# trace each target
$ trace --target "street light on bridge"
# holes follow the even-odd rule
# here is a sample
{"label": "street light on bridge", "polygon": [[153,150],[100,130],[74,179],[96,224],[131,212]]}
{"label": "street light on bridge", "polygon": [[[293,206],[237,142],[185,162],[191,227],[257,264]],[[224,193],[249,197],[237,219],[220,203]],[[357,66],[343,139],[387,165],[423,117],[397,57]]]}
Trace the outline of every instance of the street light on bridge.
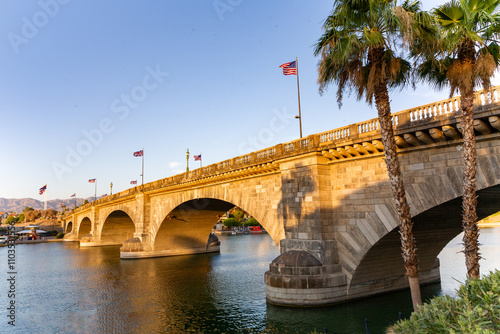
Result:
{"label": "street light on bridge", "polygon": [[295,116],[296,119],[299,119],[300,137],[301,139],[302,137],[302,128],[301,119],[300,108],[299,110],[299,115]]}

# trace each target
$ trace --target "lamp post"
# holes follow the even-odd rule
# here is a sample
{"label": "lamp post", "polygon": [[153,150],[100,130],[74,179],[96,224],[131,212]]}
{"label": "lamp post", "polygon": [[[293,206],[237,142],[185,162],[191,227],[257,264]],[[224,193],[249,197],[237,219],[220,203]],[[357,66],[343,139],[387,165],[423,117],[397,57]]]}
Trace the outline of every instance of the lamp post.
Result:
{"label": "lamp post", "polygon": [[301,120],[300,109],[299,111],[299,115],[294,117],[297,119],[299,119],[300,137],[301,139],[302,137],[302,127]]}
{"label": "lamp post", "polygon": [[186,172],[189,172],[189,149],[187,149],[186,155],[187,163]]}
{"label": "lamp post", "polygon": [[110,195],[112,195],[112,190],[113,184],[111,181],[110,186]]}
{"label": "lamp post", "polygon": [[302,131],[301,116],[300,97],[299,80],[298,59],[296,56],[296,62],[297,78],[297,82],[298,100],[298,107],[299,115],[294,117],[299,119],[300,134],[300,138],[302,138]]}

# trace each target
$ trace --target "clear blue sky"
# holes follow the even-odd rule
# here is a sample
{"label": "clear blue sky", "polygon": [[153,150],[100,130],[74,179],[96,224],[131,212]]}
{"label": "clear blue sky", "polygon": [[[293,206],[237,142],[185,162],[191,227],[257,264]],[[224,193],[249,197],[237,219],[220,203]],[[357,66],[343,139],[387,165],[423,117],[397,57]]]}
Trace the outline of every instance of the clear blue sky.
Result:
{"label": "clear blue sky", "polygon": [[[333,86],[321,97],[317,91],[317,59],[313,55],[313,47],[321,32],[322,23],[332,8],[333,1],[280,1],[218,0],[193,1],[71,0],[5,0],[0,2],[0,108],[2,130],[0,141],[4,159],[0,165],[0,197],[44,199],[37,190],[47,183],[47,199],[94,196],[94,186],[87,180],[97,178],[97,196],[110,192],[109,185],[114,182],[113,193],[129,188],[131,179],[140,182],[141,159],[132,157],[133,152],[145,148],[145,183],[184,172],[186,165],[186,148],[191,152],[190,169],[200,167],[191,155],[202,154],[203,166],[298,138],[296,76],[283,76],[279,65],[298,58],[304,136],[376,117],[375,108],[349,98],[345,99],[343,108],[339,111]],[[393,112],[446,98],[448,91],[436,92],[422,86],[418,91],[407,90],[391,96]],[[423,1],[426,10],[442,1]]]}

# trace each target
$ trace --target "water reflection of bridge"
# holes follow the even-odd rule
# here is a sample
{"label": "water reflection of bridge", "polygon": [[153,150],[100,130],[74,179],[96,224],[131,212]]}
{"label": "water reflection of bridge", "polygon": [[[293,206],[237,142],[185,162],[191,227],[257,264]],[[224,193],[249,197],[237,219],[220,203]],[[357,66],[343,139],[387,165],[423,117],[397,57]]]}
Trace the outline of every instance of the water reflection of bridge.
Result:
{"label": "water reflection of bridge", "polygon": [[[397,219],[387,174],[377,119],[373,119],[272,147],[130,189],[85,205],[65,217],[67,238],[80,241],[81,246],[121,244],[121,258],[138,258],[218,251],[217,245],[210,245],[207,239],[218,215],[236,205],[248,212],[261,223],[280,247],[282,255],[275,260],[266,274],[267,296],[269,301],[277,304],[316,305],[333,303],[407,287],[401,255]],[[422,283],[439,281],[439,263],[436,258],[442,248],[460,232],[462,163],[460,116],[458,111],[459,97],[450,99],[392,114],[406,190],[415,227]],[[500,128],[499,107],[500,87],[495,87],[490,96],[477,92],[474,125],[477,132],[479,217],[483,218],[499,210],[497,202],[500,186]]]}

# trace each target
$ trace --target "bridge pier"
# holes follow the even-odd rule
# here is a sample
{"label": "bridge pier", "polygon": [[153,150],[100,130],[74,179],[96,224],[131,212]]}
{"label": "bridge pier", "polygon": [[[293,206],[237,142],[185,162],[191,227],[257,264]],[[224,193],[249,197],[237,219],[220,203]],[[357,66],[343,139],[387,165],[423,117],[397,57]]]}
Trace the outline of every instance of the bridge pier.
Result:
{"label": "bridge pier", "polygon": [[78,241],[77,235],[72,232],[65,234],[63,238],[63,241],[66,242],[73,242]]}
{"label": "bridge pier", "polygon": [[[384,277],[357,284],[349,284],[340,264],[324,265],[317,257],[317,249],[310,252],[303,250],[290,250],[284,252],[272,261],[269,271],[265,272],[266,298],[270,304],[285,306],[327,306],[384,293],[405,289],[409,288],[407,276],[395,273],[394,277],[389,274]],[[419,283],[422,285],[440,282],[440,269],[439,259],[436,257],[432,269],[422,270],[419,274]],[[290,240],[282,240],[282,244],[288,244]]]}
{"label": "bridge pier", "polygon": [[267,301],[276,305],[291,306],[320,306],[334,304],[344,299],[347,289],[346,280],[346,276],[342,273],[340,265],[323,265],[317,258],[307,251],[301,250],[292,250],[283,253],[271,262],[270,266],[270,270],[265,273],[266,293],[266,297]]}
{"label": "bridge pier", "polygon": [[87,234],[80,238],[80,247],[93,247],[112,246],[121,245],[121,243],[116,241],[107,241],[95,240],[98,238],[93,236],[93,234]]}
{"label": "bridge pier", "polygon": [[216,253],[220,252],[220,242],[214,234],[210,234],[210,236],[205,247],[197,247],[177,249],[172,249],[156,250],[151,245],[150,239],[148,234],[134,234],[134,237],[125,241],[120,249],[120,258],[125,259],[132,259],[147,258],[171,256],[196,254],[209,253]]}

